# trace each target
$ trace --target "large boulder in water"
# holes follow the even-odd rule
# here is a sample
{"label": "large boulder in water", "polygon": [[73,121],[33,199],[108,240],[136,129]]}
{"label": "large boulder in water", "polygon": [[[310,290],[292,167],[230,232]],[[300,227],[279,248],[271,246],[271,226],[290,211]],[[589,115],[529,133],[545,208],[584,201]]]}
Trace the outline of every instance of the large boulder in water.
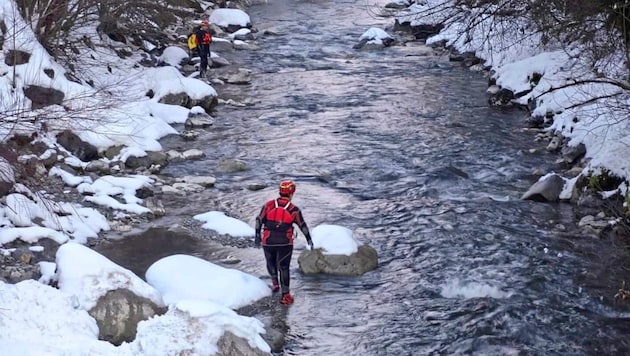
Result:
{"label": "large boulder in water", "polygon": [[523,194],[522,199],[525,200],[532,200],[540,202],[555,202],[560,199],[560,195],[564,187],[564,179],[560,176],[556,174],[552,174],[542,178],[531,187],[530,187],[528,191]]}
{"label": "large boulder in water", "polygon": [[362,245],[355,239],[351,230],[342,226],[322,224],[315,227],[311,232],[313,242],[315,250],[306,250],[301,253],[298,259],[299,267],[302,272],[308,274],[314,274],[321,273],[337,275],[357,276],[374,269],[378,266],[378,259],[376,250],[370,246]]}
{"label": "large boulder in water", "polygon": [[356,252],[350,255],[336,254],[325,254],[323,249],[305,250],[301,253],[298,259],[299,269],[306,274],[317,274],[322,273],[326,274],[350,276],[358,276],[374,269],[378,266],[378,256],[376,250],[370,246],[366,245],[361,245]]}

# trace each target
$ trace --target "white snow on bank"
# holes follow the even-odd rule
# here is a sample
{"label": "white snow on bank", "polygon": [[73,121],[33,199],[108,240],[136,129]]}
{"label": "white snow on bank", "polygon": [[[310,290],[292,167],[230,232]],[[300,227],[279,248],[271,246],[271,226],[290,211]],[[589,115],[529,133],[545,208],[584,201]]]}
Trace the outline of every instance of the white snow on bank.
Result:
{"label": "white snow on bank", "polygon": [[[59,290],[30,279],[13,285],[0,282],[0,324],[4,331],[0,335],[0,349],[3,355],[105,355],[109,356],[174,355],[188,354],[195,355],[210,355],[218,351],[217,341],[228,331],[246,340],[250,346],[269,353],[270,348],[259,334],[265,333],[263,324],[257,319],[238,315],[230,307],[245,305],[271,293],[269,287],[259,279],[235,270],[227,270],[191,256],[173,256],[163,259],[167,263],[158,264],[150,274],[164,286],[182,274],[186,275],[185,281],[177,280],[173,286],[189,292],[186,298],[170,303],[167,313],[139,323],[136,337],[133,342],[115,346],[107,342],[98,340],[99,331],[96,322],[87,312],[101,296],[112,290],[123,288],[164,306],[163,300],[172,299],[173,292],[163,298],[159,292],[131,272],[115,264],[103,256],[80,244],[68,243],[60,246],[55,263],[41,264],[45,281],[58,280]],[[221,302],[212,302],[213,297]],[[208,279],[214,282],[211,286]]]}
{"label": "white snow on bank", "polygon": [[249,15],[245,12],[239,9],[221,8],[213,10],[208,20],[212,23],[222,27],[227,27],[231,25],[245,27],[249,26],[251,22]]}
{"label": "white snow on bank", "polygon": [[171,307],[165,315],[139,323],[136,340],[129,346],[135,355],[211,355],[218,351],[217,343],[220,337],[227,331],[248,341],[249,345],[268,353],[272,350],[259,334],[265,333],[263,324],[255,318],[241,316],[232,310],[218,304],[202,300],[184,300]]}
{"label": "white snow on bank", "polygon": [[164,306],[161,295],[151,286],[130,271],[117,265],[102,255],[82,245],[74,243],[68,243],[61,246],[58,250],[56,256],[58,286],[60,290],[77,298],[78,308],[88,310],[95,306],[98,299],[108,292],[121,288],[128,289],[138,295],[151,300],[159,306]]}
{"label": "white snow on bank", "polygon": [[201,227],[208,229],[213,230],[221,234],[224,234],[236,237],[253,237],[255,233],[254,229],[246,223],[242,221],[225,215],[225,213],[217,211],[211,211],[206,213],[196,215],[192,218],[196,220],[205,222]]}
{"label": "white snow on bank", "polygon": [[181,68],[181,63],[186,62],[189,58],[187,51],[180,47],[172,46],[168,46],[170,47],[165,48],[162,54],[159,58],[159,60],[173,67],[177,68]]}
{"label": "white snow on bank", "polygon": [[[18,183],[14,192],[0,208],[0,247],[17,239],[32,243],[44,238],[50,238],[63,245],[58,250],[56,263],[39,262],[42,272],[41,283],[58,282],[59,290],[31,280],[11,285],[0,281],[0,355],[207,355],[217,351],[216,341],[227,331],[245,339],[252,346],[269,353],[270,349],[260,336],[265,330],[257,319],[240,316],[228,308],[202,300],[187,300],[171,305],[167,314],[139,323],[136,340],[117,346],[99,340],[96,322],[84,309],[90,308],[100,296],[115,288],[127,288],[159,303],[163,303],[161,294],[137,276],[81,244],[110,228],[106,218],[96,210],[76,204],[52,201]],[[122,48],[97,31],[98,21],[89,22],[68,41],[84,38],[96,44],[95,48],[81,48],[78,75],[91,81],[83,84],[67,79],[65,70],[53,60],[35,38],[29,24],[20,17],[13,0],[0,0],[0,22],[8,24],[4,36],[3,53],[15,48],[31,54],[27,63],[11,66],[0,60],[0,92],[0,110],[3,114],[0,136],[38,132],[38,140],[52,147],[38,158],[44,160],[54,154],[71,167],[84,169],[89,165],[55,144],[55,136],[60,130],[70,129],[86,142],[101,150],[117,145],[126,146],[114,160],[124,161],[131,156],[142,157],[149,151],[162,150],[159,139],[178,132],[169,124],[185,122],[191,110],[181,106],[161,103],[166,96],[182,94],[195,101],[210,100],[218,94],[210,85],[198,80],[184,77],[173,67],[148,68],[136,65],[145,58],[135,51],[127,59],[102,46],[103,42]],[[140,214],[148,211],[136,196],[137,190],[154,183],[144,176],[95,178],[77,176],[55,167],[49,170],[49,178],[87,195],[86,200],[112,209]],[[53,88],[63,93],[63,105],[54,105],[31,111],[31,101],[23,95],[24,89],[32,85]],[[261,280],[241,278],[240,290],[231,285],[224,290],[232,293],[222,297],[222,291],[212,291],[216,299],[244,303],[251,299],[238,299],[233,295],[264,294],[268,289]],[[165,63],[176,65],[183,60],[185,51],[170,48],[160,56]],[[240,10],[232,13],[241,21],[250,17]],[[198,285],[208,276],[200,276],[199,280],[189,279],[191,284]],[[4,166],[1,173],[7,172],[7,181],[15,174]],[[0,253],[7,254],[12,250],[0,248]],[[34,251],[41,251],[42,246],[33,246]],[[227,16],[228,23],[236,22]],[[145,41],[146,48],[153,46]]]}
{"label": "white snow on bank", "polygon": [[[143,201],[136,197],[136,191],[144,187],[148,187],[154,181],[146,176],[136,175],[125,177],[107,176],[99,177],[94,183],[82,183],[77,188],[80,193],[84,194],[88,193],[93,195],[86,196],[84,199],[90,202],[117,210],[138,214],[149,213],[149,209],[140,205]],[[119,202],[114,196],[121,196],[125,203]]]}
{"label": "white snow on bank", "polygon": [[0,245],[19,239],[26,242],[34,243],[43,238],[49,238],[59,243],[64,243],[70,239],[74,241],[84,243],[89,238],[97,238],[100,231],[106,231],[110,229],[105,217],[93,208],[88,208],[78,204],[51,201],[40,194],[35,194],[26,187],[20,184],[16,184],[15,189],[18,193],[9,194],[6,198],[6,206],[0,208]]}
{"label": "white snow on bank", "polygon": [[175,304],[183,300],[196,299],[210,301],[229,308],[234,309],[250,304],[264,297],[271,295],[271,291],[265,282],[256,277],[234,269],[227,269],[196,257],[184,255],[174,255],[161,259],[150,266],[146,273],[148,283],[160,291],[166,304]]}
{"label": "white snow on bank", "polygon": [[[3,123],[0,127],[0,136],[9,137],[14,134],[30,135],[34,131],[39,131],[38,140],[55,148],[43,154],[39,159],[46,159],[58,150],[67,155],[71,154],[56,144],[55,136],[60,130],[71,129],[82,139],[100,150],[116,145],[124,145],[126,151],[132,151],[141,157],[144,152],[161,150],[160,138],[178,132],[168,124],[185,122],[191,110],[178,105],[169,105],[158,102],[168,95],[182,93],[194,100],[217,97],[215,89],[202,81],[185,77],[174,67],[149,68],[136,65],[142,59],[140,54],[134,52],[129,58],[121,59],[115,51],[101,47],[97,49],[81,48],[84,67],[76,69],[92,81],[88,84],[67,79],[65,69],[54,61],[43,47],[37,42],[29,24],[20,17],[14,2],[10,0],[0,0],[0,21],[11,24],[4,35],[4,52],[15,49],[31,53],[28,62],[13,67],[0,60],[0,72],[8,74],[0,78],[0,110],[3,114]],[[77,204],[50,201],[19,190],[7,205],[0,208],[0,224],[4,229],[0,231],[0,245],[19,239],[32,243],[42,238],[51,238],[61,243],[69,239],[79,242],[86,242],[88,238],[97,238],[99,232],[110,230],[105,217],[93,209],[85,208]],[[122,192],[116,193],[98,181],[93,183],[90,177],[75,176],[54,166],[49,172],[49,177],[60,177],[64,184],[70,187],[81,186],[81,192],[92,195],[85,200],[113,209],[139,214],[148,212],[130,189],[137,183],[119,181],[114,183]],[[51,105],[41,109],[31,110],[31,101],[23,95],[24,89],[33,85],[52,88],[63,93],[63,105]],[[102,46],[102,40],[96,28],[99,24],[95,22],[81,29],[78,38],[85,37]],[[65,158],[65,163],[83,170],[88,164],[71,155]],[[176,57],[176,53],[166,52],[165,57]],[[54,206],[55,215],[46,210]],[[114,197],[124,198],[123,204]],[[44,73],[44,69],[54,72]]]}
{"label": "white snow on bank", "polygon": [[75,308],[72,298],[56,289],[31,280],[27,280],[14,285],[0,282],[0,325],[3,331],[0,335],[0,349],[3,355],[110,355],[116,354],[116,349],[112,344],[98,340],[99,331],[96,322],[85,310]]}

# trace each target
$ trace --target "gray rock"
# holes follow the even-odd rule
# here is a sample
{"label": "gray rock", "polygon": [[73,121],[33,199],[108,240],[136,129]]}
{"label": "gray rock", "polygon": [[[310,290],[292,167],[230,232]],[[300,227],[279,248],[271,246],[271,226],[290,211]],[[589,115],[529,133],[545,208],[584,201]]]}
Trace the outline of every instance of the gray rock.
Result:
{"label": "gray rock", "polygon": [[231,41],[226,39],[216,38],[214,38],[212,44],[212,51],[216,51],[220,53],[232,51],[234,49]]}
{"label": "gray rock", "polygon": [[49,149],[44,153],[39,157],[39,158],[46,168],[49,169],[55,165],[58,161],[58,157],[59,153],[54,149]]}
{"label": "gray rock", "polygon": [[183,161],[184,159],[183,154],[175,150],[170,150],[166,152],[167,158],[169,162],[174,162]]}
{"label": "gray rock", "polygon": [[407,1],[403,2],[391,2],[387,3],[384,7],[388,9],[402,9],[406,8],[411,4]]}
{"label": "gray rock", "polygon": [[170,194],[183,195],[181,196],[186,195],[186,192],[178,189],[175,187],[169,185],[165,185],[161,187],[162,193],[166,195]]}
{"label": "gray rock", "polygon": [[[198,184],[196,184],[177,182],[179,183],[175,183],[171,186],[174,188],[179,192],[196,193],[204,191],[206,188]],[[163,193],[167,191],[163,189]]]}
{"label": "gray rock", "polygon": [[58,134],[56,138],[58,143],[75,156],[84,162],[88,162],[93,160],[98,159],[98,151],[95,147],[88,143],[82,140],[73,132],[69,130],[65,130]]}
{"label": "gray rock", "polygon": [[239,50],[247,50],[253,48],[247,42],[240,40],[235,40],[233,43],[234,49]]}
{"label": "gray rock", "polygon": [[12,257],[17,261],[19,261],[25,264],[30,264],[35,262],[34,253],[27,248],[25,247],[19,247],[21,248],[17,248],[12,254]]}
{"label": "gray rock", "polygon": [[335,275],[354,276],[358,276],[374,269],[378,266],[378,258],[376,250],[370,246],[366,245],[360,245],[356,253],[349,256],[345,255],[333,255],[323,254],[321,249],[309,250],[304,250],[300,255],[298,259],[299,269],[306,274],[315,274],[322,273]]}
{"label": "gray rock", "polygon": [[216,56],[217,57],[213,57],[213,67],[225,67],[231,65],[231,63],[226,59],[222,57]]}
{"label": "gray rock", "polygon": [[152,164],[148,156],[139,157],[133,156],[129,156],[125,162],[125,164],[126,168],[133,169],[144,167],[148,167]]}
{"label": "gray rock", "polygon": [[238,159],[225,159],[221,161],[220,161],[218,165],[219,170],[223,172],[231,173],[245,171],[249,170],[249,168],[246,162]]}
{"label": "gray rock", "polygon": [[521,199],[526,200],[531,200],[541,202],[554,202],[559,200],[560,193],[561,193],[564,186],[564,179],[557,174],[553,174],[541,180],[540,180],[530,187],[528,191],[524,193]]}
{"label": "gray rock", "polygon": [[500,88],[492,95],[489,91],[488,103],[493,106],[510,106],[512,103],[512,101],[515,97],[514,92],[508,89],[504,88]]}
{"label": "gray rock", "polygon": [[217,342],[217,346],[219,350],[218,354],[221,355],[257,356],[269,356],[269,353],[263,351],[255,347],[250,346],[248,341],[243,338],[239,337],[235,335],[229,331],[225,331],[225,333],[221,336]]}
{"label": "gray rock", "polygon": [[237,40],[246,41],[251,41],[256,40],[256,36],[255,33],[248,29],[243,29],[231,34],[231,36],[230,37]]}
{"label": "gray rock", "polygon": [[581,158],[586,154],[586,149],[585,144],[581,143],[576,146],[567,146],[563,147],[561,151],[564,161],[569,164],[572,164]]}
{"label": "gray rock", "polygon": [[548,151],[553,152],[557,151],[561,146],[562,140],[558,136],[554,136],[556,137],[553,137],[546,148]]}
{"label": "gray rock", "polygon": [[186,107],[191,107],[190,104],[191,100],[187,93],[181,92],[183,93],[171,93],[167,94],[161,98],[159,100],[160,103],[172,105],[176,105]]}
{"label": "gray rock", "polygon": [[192,141],[196,140],[199,136],[199,132],[198,132],[194,130],[186,130],[182,132],[181,133],[180,135],[184,141]]}
{"label": "gray rock", "polygon": [[165,313],[165,308],[160,307],[150,300],[136,295],[130,291],[125,289],[118,289],[108,292],[98,300],[96,305],[88,312],[96,321],[99,328],[99,339],[113,343],[115,345],[119,345],[123,342],[129,342],[134,340],[137,332],[137,324],[141,321],[149,319],[155,315],[159,315]]}
{"label": "gray rock", "polygon": [[166,211],[164,206],[161,200],[153,196],[149,197],[144,200],[146,208],[147,207],[152,212],[154,216],[158,217],[166,215]]}
{"label": "gray rock", "polygon": [[198,149],[189,149],[191,150],[187,150],[182,153],[182,158],[185,160],[191,160],[200,159],[204,157],[205,157],[205,153],[202,151]]}
{"label": "gray rock", "polygon": [[4,272],[8,282],[13,283],[18,283],[25,280],[32,279],[35,277],[33,269],[21,267],[22,266],[8,266]]}
{"label": "gray rock", "polygon": [[185,128],[203,128],[211,126],[214,124],[214,119],[209,115],[205,113],[190,113],[185,123]]}
{"label": "gray rock", "polygon": [[285,333],[272,327],[268,327],[264,330],[267,332],[263,335],[263,338],[271,348],[273,352],[282,354],[286,341]]}
{"label": "gray rock", "polygon": [[353,46],[352,47],[352,48],[357,49],[361,49],[371,39],[368,38],[362,38],[358,43]]}
{"label": "gray rock", "polygon": [[18,162],[22,164],[24,170],[21,172],[21,176],[26,176],[36,178],[38,179],[47,176],[48,172],[43,162],[38,159],[38,157],[31,155],[26,155],[18,157]]}
{"label": "gray rock", "polygon": [[64,92],[51,88],[43,87],[35,85],[30,85],[23,89],[24,95],[31,100],[31,107],[33,110],[42,108],[47,106],[56,105],[61,105],[63,102],[65,96]]}
{"label": "gray rock", "polygon": [[242,68],[239,68],[237,73],[231,74],[225,77],[220,78],[229,84],[247,84],[251,83],[252,79],[251,72],[250,70]]}
{"label": "gray rock", "polygon": [[163,167],[167,165],[168,161],[168,155],[160,151],[148,151],[146,156],[140,157],[130,156],[125,163],[125,166],[130,169],[143,168],[147,168],[153,166],[159,166]]}
{"label": "gray rock", "polygon": [[263,189],[267,187],[266,183],[258,182],[256,183],[251,183],[246,186],[247,189],[251,191],[258,191]]}
{"label": "gray rock", "polygon": [[117,146],[112,146],[106,149],[103,154],[106,157],[111,160],[112,159],[118,155],[119,155],[122,150],[125,147],[121,145],[115,145]]}
{"label": "gray rock", "polygon": [[181,182],[200,185],[204,187],[210,187],[214,186],[216,182],[216,178],[211,176],[185,176],[178,179],[176,180]]}
{"label": "gray rock", "polygon": [[219,262],[219,263],[227,265],[233,265],[241,263],[241,260],[230,255],[228,255],[228,256],[217,261]]}
{"label": "gray rock", "polygon": [[109,173],[110,169],[109,164],[101,160],[94,160],[89,162],[85,169],[86,172]]}
{"label": "gray rock", "polygon": [[15,172],[12,166],[4,157],[0,157],[0,197],[4,197],[12,190],[15,183]]}
{"label": "gray rock", "polygon": [[189,107],[198,106],[202,107],[206,112],[210,112],[218,103],[218,101],[217,97],[212,95],[208,95],[200,99],[191,99]]}
{"label": "gray rock", "polygon": [[14,66],[24,64],[29,62],[31,55],[32,54],[21,50],[9,49],[5,55],[5,64],[9,66]]}

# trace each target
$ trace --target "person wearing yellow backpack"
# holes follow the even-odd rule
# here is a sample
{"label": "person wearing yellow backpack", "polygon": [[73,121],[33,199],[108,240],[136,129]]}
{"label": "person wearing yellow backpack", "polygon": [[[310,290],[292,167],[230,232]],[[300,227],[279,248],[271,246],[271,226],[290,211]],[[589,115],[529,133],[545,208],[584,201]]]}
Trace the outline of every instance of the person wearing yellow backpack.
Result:
{"label": "person wearing yellow backpack", "polygon": [[187,43],[189,50],[189,54],[190,58],[194,57],[199,55],[198,51],[197,38],[196,34],[199,29],[199,26],[195,26],[192,31],[190,35],[188,36]]}
{"label": "person wearing yellow backpack", "polygon": [[199,30],[195,33],[197,46],[197,50],[200,57],[200,77],[205,78],[208,65],[208,59],[210,56],[210,45],[212,42],[212,35],[209,29],[209,21],[204,19],[201,23]]}

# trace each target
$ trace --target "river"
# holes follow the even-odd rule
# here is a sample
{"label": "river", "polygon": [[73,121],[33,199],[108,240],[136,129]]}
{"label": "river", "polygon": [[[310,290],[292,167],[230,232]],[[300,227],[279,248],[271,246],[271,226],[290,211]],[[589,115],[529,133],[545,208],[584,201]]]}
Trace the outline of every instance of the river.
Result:
{"label": "river", "polygon": [[[264,201],[275,196],[277,183],[286,177],[297,182],[295,202],[302,209],[309,225],[334,224],[351,228],[360,241],[374,246],[379,254],[379,269],[359,277],[303,276],[297,270],[297,249],[292,266],[292,288],[297,299],[285,315],[289,330],[284,353],[294,355],[559,354],[621,354],[629,352],[627,314],[611,300],[623,272],[622,257],[610,243],[569,232],[576,224],[572,207],[567,204],[546,204],[519,200],[531,183],[534,169],[553,170],[554,155],[529,153],[531,148],[541,148],[525,130],[524,112],[489,107],[486,103],[487,78],[429,51],[420,41],[376,51],[356,51],[352,47],[367,28],[393,25],[393,18],[380,18],[362,1],[330,1],[272,0],[246,10],[259,31],[258,49],[224,54],[230,61],[253,72],[253,84],[217,86],[220,96],[250,103],[246,107],[220,105],[215,113],[216,125],[203,133],[195,145],[208,155],[201,161],[172,164],[162,173],[173,175],[214,175],[218,186],[196,197],[166,205],[170,215],[155,224],[174,224],[184,217],[211,210],[226,210],[250,223]],[[236,267],[264,276],[261,251],[245,247],[228,252],[244,261]],[[250,170],[230,174],[217,169],[217,162],[225,158],[245,160]],[[258,191],[244,189],[250,183],[264,183],[269,188]],[[165,146],[185,145],[165,139]],[[197,254],[212,258],[193,245]],[[187,251],[179,245],[172,253]]]}

